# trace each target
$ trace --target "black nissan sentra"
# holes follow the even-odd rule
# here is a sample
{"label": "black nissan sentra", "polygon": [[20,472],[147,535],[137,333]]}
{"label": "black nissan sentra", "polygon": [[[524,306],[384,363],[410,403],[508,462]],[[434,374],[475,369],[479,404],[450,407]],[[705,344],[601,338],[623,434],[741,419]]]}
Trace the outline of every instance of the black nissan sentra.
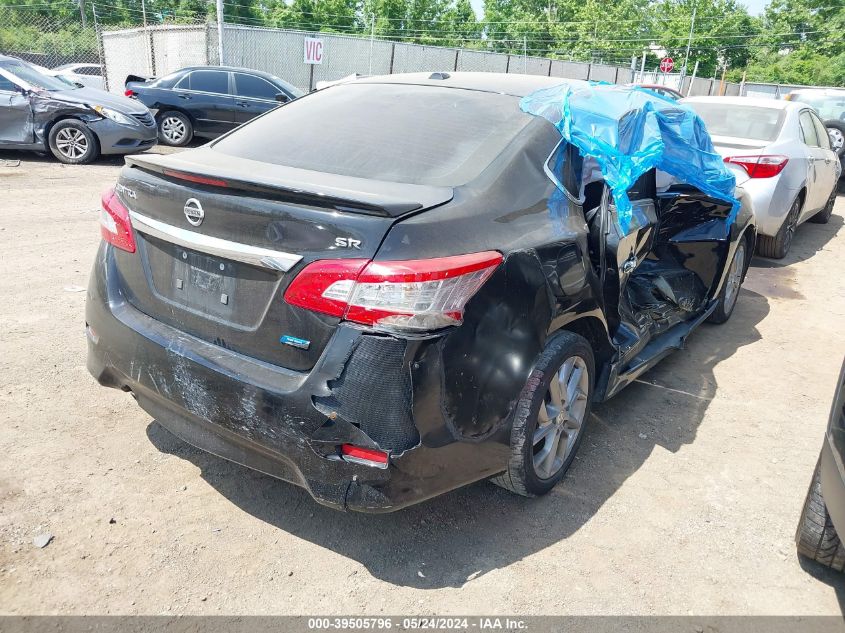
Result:
{"label": "black nissan sentra", "polygon": [[[564,476],[582,440],[592,404],[612,396],[665,356],[704,321],[726,322],[734,307],[755,241],[753,215],[693,111],[637,89],[568,82],[569,106],[553,103],[539,117],[521,98],[561,85],[561,79],[479,73],[439,73],[376,77],[330,87],[282,106],[203,147],[176,154],[129,158],[114,189],[103,194],[102,241],[91,278],[86,315],[90,371],[102,385],[131,391],[145,410],[174,434],[205,450],[304,487],[318,502],[340,509],[374,512],[392,511],[486,477],[523,496],[544,495]],[[553,112],[574,113],[565,125],[554,124]],[[640,146],[646,155],[664,157],[648,163],[634,155]],[[588,110],[606,101],[618,111]],[[721,178],[722,196],[709,186]]]}

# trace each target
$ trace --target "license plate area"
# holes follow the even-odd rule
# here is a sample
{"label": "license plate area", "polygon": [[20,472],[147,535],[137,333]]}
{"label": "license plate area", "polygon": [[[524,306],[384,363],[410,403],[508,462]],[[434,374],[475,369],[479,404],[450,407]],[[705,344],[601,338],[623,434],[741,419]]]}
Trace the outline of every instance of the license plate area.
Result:
{"label": "license plate area", "polygon": [[173,260],[172,286],[174,297],[179,302],[191,308],[223,317],[230,317],[236,308],[237,272],[238,264],[187,250],[183,250],[180,257]]}
{"label": "license plate area", "polygon": [[145,236],[142,248],[151,285],[156,296],[171,306],[241,329],[252,330],[259,326],[281,282],[282,273],[262,269],[240,262],[217,257]]}

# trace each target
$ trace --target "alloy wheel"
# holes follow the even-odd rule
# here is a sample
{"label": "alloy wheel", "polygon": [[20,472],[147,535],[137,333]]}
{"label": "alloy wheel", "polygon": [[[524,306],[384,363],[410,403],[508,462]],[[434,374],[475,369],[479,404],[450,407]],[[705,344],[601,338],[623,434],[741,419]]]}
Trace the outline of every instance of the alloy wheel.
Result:
{"label": "alloy wheel", "polygon": [[570,457],[582,428],[586,411],[590,380],[589,372],[586,362],[580,356],[572,356],[565,361],[552,379],[544,400],[540,407],[537,427],[533,436],[533,462],[536,475],[541,479],[550,479],[560,470]]}
{"label": "alloy wheel", "polygon": [[791,242],[796,231],[800,209],[800,199],[796,199],[786,219],[786,232],[784,238],[784,251],[788,251],[791,245]]}
{"label": "alloy wheel", "polygon": [[726,289],[724,301],[724,310],[728,315],[736,302],[741,284],[744,267],[745,253],[745,243],[741,242],[737,247],[728,275],[726,282]]}
{"label": "alloy wheel", "polygon": [[827,129],[831,144],[831,148],[834,152],[838,154],[841,150],[845,141],[845,137],[839,128],[827,128]]}
{"label": "alloy wheel", "polygon": [[163,119],[161,125],[161,130],[164,137],[169,141],[173,143],[179,143],[184,139],[186,132],[186,127],[183,121],[176,117],[169,116]]}
{"label": "alloy wheel", "polygon": [[77,160],[86,154],[89,148],[89,141],[83,132],[75,128],[69,127],[65,127],[56,134],[55,142],[57,150],[68,159]]}

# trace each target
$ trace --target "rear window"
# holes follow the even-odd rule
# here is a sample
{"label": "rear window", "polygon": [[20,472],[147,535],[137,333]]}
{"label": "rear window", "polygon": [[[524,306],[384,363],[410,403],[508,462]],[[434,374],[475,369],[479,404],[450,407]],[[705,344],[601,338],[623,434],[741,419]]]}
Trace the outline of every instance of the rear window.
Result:
{"label": "rear window", "polygon": [[275,164],[342,175],[413,184],[440,186],[457,186],[467,183],[481,173],[534,117],[520,111],[518,98],[505,95],[429,86],[351,83],[328,88],[292,102],[259,118],[216,143],[214,149],[229,155]]}
{"label": "rear window", "polygon": [[774,141],[778,135],[783,122],[784,110],[778,108],[738,105],[733,103],[689,102],[685,104],[689,106],[702,118],[710,135],[734,137],[759,141]]}

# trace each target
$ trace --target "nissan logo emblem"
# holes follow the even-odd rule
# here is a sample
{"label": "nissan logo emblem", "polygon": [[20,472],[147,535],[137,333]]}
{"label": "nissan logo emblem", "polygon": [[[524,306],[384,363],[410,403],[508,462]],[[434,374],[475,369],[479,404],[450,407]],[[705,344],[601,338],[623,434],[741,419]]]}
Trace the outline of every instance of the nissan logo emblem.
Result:
{"label": "nissan logo emblem", "polygon": [[196,226],[201,225],[204,219],[204,211],[200,202],[194,198],[189,198],[184,205],[184,213],[187,220],[191,225]]}

